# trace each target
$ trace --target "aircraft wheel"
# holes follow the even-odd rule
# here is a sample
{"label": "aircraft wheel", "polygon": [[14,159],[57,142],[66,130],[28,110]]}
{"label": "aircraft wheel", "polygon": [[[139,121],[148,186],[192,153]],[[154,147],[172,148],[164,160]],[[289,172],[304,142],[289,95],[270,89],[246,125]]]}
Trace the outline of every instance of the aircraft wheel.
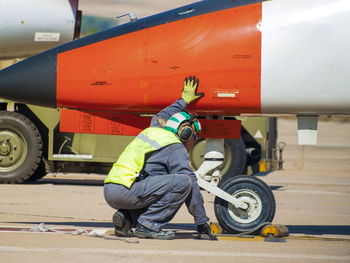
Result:
{"label": "aircraft wheel", "polygon": [[26,117],[16,112],[1,111],[0,114],[0,183],[22,183],[35,173],[41,160],[42,152],[42,138],[36,126]]}
{"label": "aircraft wheel", "polygon": [[[224,139],[224,145],[225,155],[223,164],[219,168],[222,175],[220,182],[226,181],[234,176],[241,174],[244,170],[246,163],[247,156],[246,153],[246,148],[243,139]],[[193,167],[197,170],[204,161],[205,145],[205,138],[197,142],[190,151],[190,155]]]}
{"label": "aircraft wheel", "polygon": [[263,223],[272,221],[274,217],[276,207],[274,195],[268,186],[261,180],[255,177],[242,175],[244,176],[238,176],[231,178],[224,182],[219,184],[220,188],[248,205],[247,209],[236,208],[231,204],[224,200],[218,197],[215,198],[215,204],[214,208],[216,217],[219,223],[224,230],[229,233],[240,233],[254,230]]}

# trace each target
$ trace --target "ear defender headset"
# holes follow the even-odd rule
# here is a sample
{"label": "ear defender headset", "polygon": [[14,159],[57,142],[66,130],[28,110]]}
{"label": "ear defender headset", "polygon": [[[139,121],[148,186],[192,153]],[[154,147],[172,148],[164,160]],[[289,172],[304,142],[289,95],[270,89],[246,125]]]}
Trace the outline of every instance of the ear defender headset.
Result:
{"label": "ear defender headset", "polygon": [[191,114],[185,111],[182,111],[171,116],[168,120],[165,125],[165,129],[170,131],[174,133],[179,137],[181,141],[185,142],[191,139],[192,136],[194,136],[201,131],[201,127],[199,122],[197,118]]}

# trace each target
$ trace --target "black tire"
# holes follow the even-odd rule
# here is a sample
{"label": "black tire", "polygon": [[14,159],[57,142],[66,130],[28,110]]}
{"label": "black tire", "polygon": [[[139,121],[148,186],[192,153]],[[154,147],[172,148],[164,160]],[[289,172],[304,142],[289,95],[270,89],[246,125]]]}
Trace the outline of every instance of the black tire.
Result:
{"label": "black tire", "polygon": [[0,111],[0,159],[1,157],[0,166],[0,183],[22,183],[34,174],[40,164],[42,153],[42,138],[36,126],[26,117],[16,112]]}
{"label": "black tire", "polygon": [[[246,148],[243,139],[224,139],[225,156],[225,160],[223,164],[219,168],[222,174],[220,182],[223,182],[235,176],[242,174],[245,168],[246,164],[247,157],[246,152]],[[205,144],[205,140],[201,140],[190,150],[190,155],[193,167],[197,170],[204,160]]]}
{"label": "black tire", "polygon": [[245,144],[242,138],[238,139],[225,139],[225,145],[229,148],[230,152],[229,153],[225,153],[225,159],[230,159],[231,163],[229,167],[222,175],[220,182],[223,183],[233,177],[239,175],[243,174],[244,169],[245,169],[247,157]]}
{"label": "black tire", "polygon": [[33,182],[38,180],[44,177],[47,173],[44,161],[41,161],[38,167],[31,177],[30,177],[26,180],[29,182]]}
{"label": "black tire", "polygon": [[237,176],[229,179],[221,184],[220,181],[219,186],[220,188],[230,194],[235,196],[239,199],[243,200],[249,205],[247,210],[236,208],[231,204],[224,200],[218,197],[215,198],[215,203],[214,208],[216,217],[219,223],[224,230],[229,233],[240,233],[254,230],[255,229],[262,224],[266,222],[272,222],[275,214],[276,206],[274,195],[268,186],[261,180],[253,176]]}

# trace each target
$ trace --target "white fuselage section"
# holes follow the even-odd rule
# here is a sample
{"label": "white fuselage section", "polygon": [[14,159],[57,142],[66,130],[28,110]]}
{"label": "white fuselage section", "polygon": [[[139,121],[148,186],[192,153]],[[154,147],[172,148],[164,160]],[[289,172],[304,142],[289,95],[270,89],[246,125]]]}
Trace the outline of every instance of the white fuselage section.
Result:
{"label": "white fuselage section", "polygon": [[296,0],[292,1],[284,0],[271,0],[263,3],[261,31],[262,35],[262,68],[261,95],[262,113],[315,114],[350,114],[350,0]]}

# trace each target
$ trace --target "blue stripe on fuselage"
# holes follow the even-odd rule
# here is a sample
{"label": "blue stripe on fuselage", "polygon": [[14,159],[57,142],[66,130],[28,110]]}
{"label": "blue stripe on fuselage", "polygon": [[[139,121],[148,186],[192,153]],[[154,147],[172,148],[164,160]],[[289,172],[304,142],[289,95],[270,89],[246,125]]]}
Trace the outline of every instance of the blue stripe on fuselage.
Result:
{"label": "blue stripe on fuselage", "polygon": [[88,45],[122,35],[152,27],[159,25],[176,21],[191,17],[197,16],[213,12],[231,8],[263,2],[265,0],[205,0],[198,2],[151,16],[140,19],[134,22],[131,22],[105,30],[83,38],[64,44],[58,47],[58,51],[59,53],[82,47]]}

